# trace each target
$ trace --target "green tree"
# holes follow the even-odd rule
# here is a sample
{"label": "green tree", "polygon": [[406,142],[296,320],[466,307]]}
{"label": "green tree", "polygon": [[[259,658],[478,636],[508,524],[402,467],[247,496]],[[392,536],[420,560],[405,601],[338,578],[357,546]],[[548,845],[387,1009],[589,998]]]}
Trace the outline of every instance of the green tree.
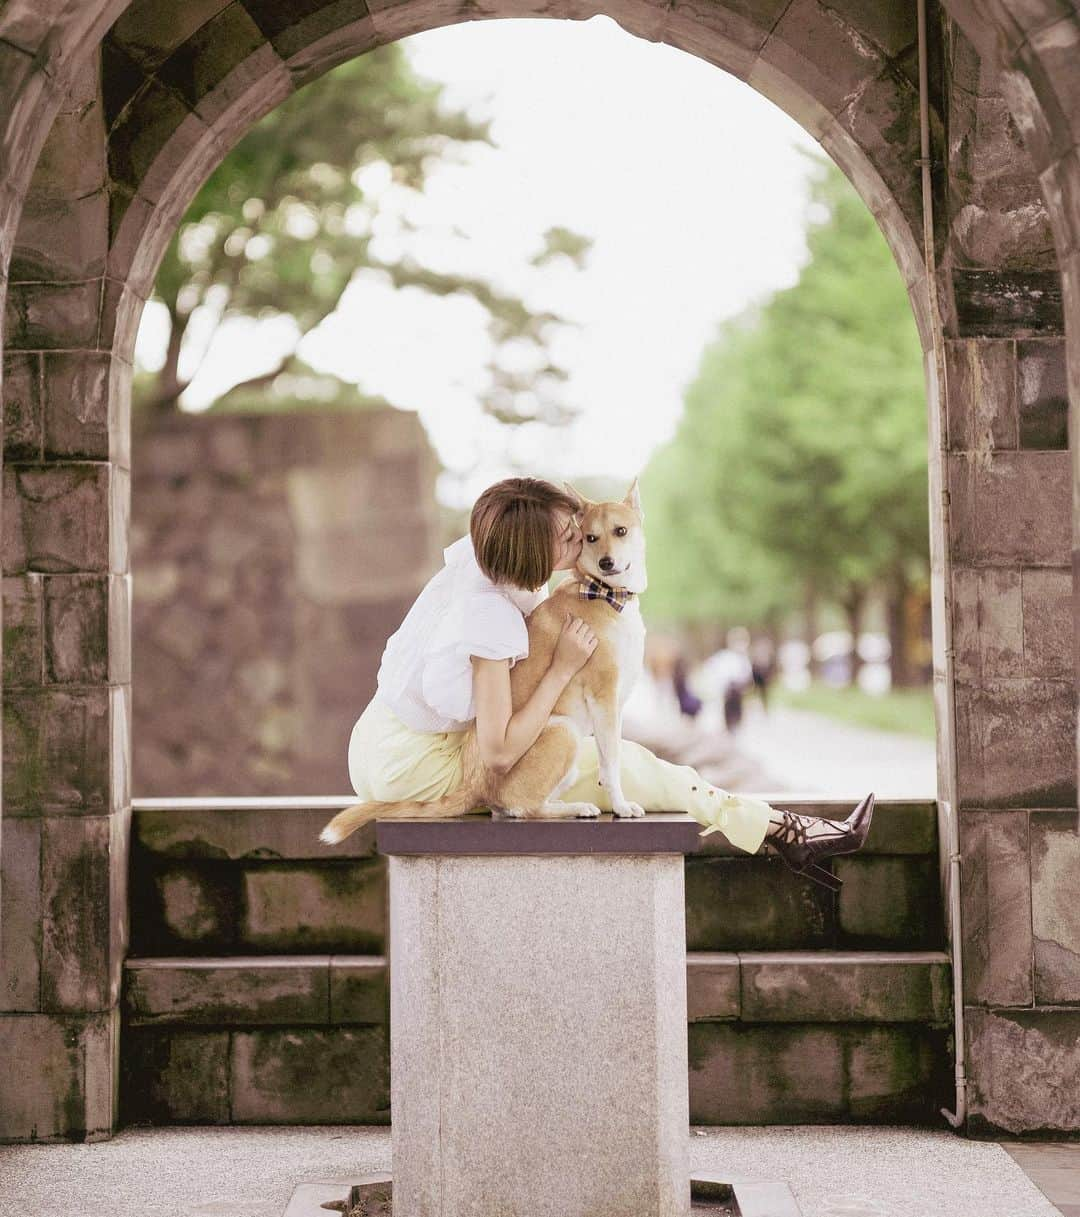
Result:
{"label": "green tree", "polygon": [[[745,403],[754,397],[755,351],[761,338],[751,314],[721,327],[721,337],[704,352],[696,380],[687,389],[684,414],[675,439],[655,454],[642,478],[643,505],[647,519],[650,585],[645,602],[648,617],[657,623],[761,621],[791,605],[781,547],[758,543],[753,524],[742,520],[754,492],[752,481],[768,479],[767,436]],[[745,454],[756,445],[757,464],[748,467]]]}
{"label": "green tree", "polygon": [[[194,199],[164,257],[155,285],[155,297],[166,307],[169,323],[167,354],[160,372],[137,379],[135,406],[145,419],[173,409],[192,378],[179,372],[196,309],[212,315],[217,325],[238,314],[263,319],[287,314],[296,321],[296,338],[271,371],[235,387],[234,400],[246,400],[287,371],[306,373],[295,353],[301,339],[335,311],[347,286],[361,269],[379,269],[396,288],[414,287],[437,296],[463,294],[482,306],[492,343],[483,407],[509,424],[532,418],[558,424],[573,413],[558,393],[568,374],[546,356],[550,327],[571,324],[553,313],[531,311],[520,298],[481,278],[432,270],[406,253],[395,259],[373,257],[370,246],[377,230],[390,222],[359,183],[360,172],[372,164],[387,163],[395,183],[421,193],[430,170],[441,160],[453,160],[468,143],[491,142],[488,125],[439,104],[443,86],[416,79],[400,44],[392,44],[369,52],[314,81],[259,121],[213,172]],[[591,242],[566,228],[554,227],[539,238],[533,266],[564,256],[580,267]],[[404,215],[396,221],[404,235],[418,230]],[[501,358],[512,345],[517,349],[512,371]],[[522,343],[530,350],[531,360],[520,359]]]}
{"label": "green tree", "polygon": [[927,441],[921,351],[910,306],[894,261],[868,209],[837,168],[815,157],[807,241],[809,256],[796,284],[721,328],[686,396],[685,413],[674,441],[654,458],[646,475],[652,549],[660,548],[669,588],[658,588],[651,610],[665,617],[728,618],[752,625],[801,605],[809,634],[815,633],[817,607],[826,600],[843,606],[856,636],[867,594],[876,586],[900,592],[928,569]]}

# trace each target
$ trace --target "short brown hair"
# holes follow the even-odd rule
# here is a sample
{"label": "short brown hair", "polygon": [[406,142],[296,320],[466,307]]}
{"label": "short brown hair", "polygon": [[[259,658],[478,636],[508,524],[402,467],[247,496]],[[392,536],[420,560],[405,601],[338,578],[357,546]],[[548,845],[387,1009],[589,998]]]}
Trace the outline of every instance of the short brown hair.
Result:
{"label": "short brown hair", "polygon": [[552,574],[554,552],[558,536],[555,513],[560,508],[576,515],[581,509],[582,503],[569,493],[544,480],[530,477],[515,477],[502,480],[487,488],[478,498],[471,513],[470,532],[477,561],[484,574],[494,582],[508,582],[522,589],[535,590],[547,582]]}

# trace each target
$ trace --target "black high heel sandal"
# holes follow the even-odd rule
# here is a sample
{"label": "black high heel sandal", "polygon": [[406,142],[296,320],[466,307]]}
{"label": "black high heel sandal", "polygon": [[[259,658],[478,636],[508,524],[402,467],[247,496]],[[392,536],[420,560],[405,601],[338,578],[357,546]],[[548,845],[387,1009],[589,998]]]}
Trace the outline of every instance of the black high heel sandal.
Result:
{"label": "black high heel sandal", "polygon": [[824,820],[834,831],[817,833],[812,837],[808,837],[808,828],[792,811],[780,810],[782,823],[776,833],[767,839],[792,872],[805,876],[835,892],[841,889],[843,881],[818,864],[822,859],[838,854],[856,852],[864,844],[869,831],[875,795],[871,793],[864,798],[844,821]]}

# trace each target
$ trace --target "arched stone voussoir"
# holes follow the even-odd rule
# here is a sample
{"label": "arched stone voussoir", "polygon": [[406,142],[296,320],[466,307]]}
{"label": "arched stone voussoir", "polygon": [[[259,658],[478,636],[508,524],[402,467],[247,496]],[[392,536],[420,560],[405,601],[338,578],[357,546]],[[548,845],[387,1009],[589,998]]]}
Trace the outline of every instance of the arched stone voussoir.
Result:
{"label": "arched stone voussoir", "polygon": [[0,301],[24,200],[44,143],[70,85],[106,31],[130,0],[8,0],[0,6],[0,162],[4,170],[0,184]]}
{"label": "arched stone voussoir", "polygon": [[[640,27],[643,37],[655,41],[656,16],[662,14],[662,6],[649,3],[645,0],[614,0],[613,11],[601,0],[369,0],[368,8],[373,26],[380,43],[385,44],[427,30],[470,21],[521,18],[549,18],[578,21],[584,21],[596,16],[605,16]],[[638,28],[629,31],[638,34]]]}
{"label": "arched stone voussoir", "polygon": [[[899,210],[917,247],[921,244],[921,184],[919,166],[919,109],[915,47],[917,36],[913,6],[834,5],[812,0],[792,0],[762,48],[748,82],[794,116],[842,166],[881,223],[894,223],[893,204]],[[943,123],[932,99],[929,108],[932,147],[942,147]],[[905,280],[910,283],[912,275],[905,269]],[[887,207],[882,194],[891,198]]]}
{"label": "arched stone voussoir", "polygon": [[110,166],[125,165],[128,180],[113,179],[110,188],[110,244],[106,270],[111,279],[124,282],[144,298],[151,292],[161,257],[194,195],[235,144],[262,117],[292,93],[296,84],[283,63],[261,46],[202,98],[205,112],[175,110],[153,87],[144,93],[148,121],[170,130],[152,152],[152,159],[140,160],[142,141],[136,124],[143,112],[135,103],[122,129],[121,139],[128,130],[139,146],[115,152],[110,134]]}
{"label": "arched stone voussoir", "polygon": [[1080,144],[1080,10],[1074,0],[1028,0],[1021,6],[1006,0],[945,0],[946,10],[982,56],[1000,75],[1000,90],[1020,131],[1036,173],[1040,174]]}
{"label": "arched stone voussoir", "polygon": [[1065,154],[1055,163],[1042,171],[1038,178],[1041,190],[1046,203],[1056,248],[1063,267],[1072,255],[1080,251],[1080,145]]}
{"label": "arched stone voussoir", "polygon": [[[729,5],[713,3],[709,0],[672,0],[670,6],[663,9],[659,40],[722,68],[746,82],[757,65],[761,49],[790,0],[759,0],[754,4]],[[780,99],[773,100],[810,130],[809,125]],[[615,11],[608,9],[612,16],[632,32],[648,35],[624,22]],[[754,84],[756,89],[770,97],[769,90]]]}
{"label": "arched stone voussoir", "polygon": [[[4,187],[14,211],[6,213],[16,217],[27,182],[37,161],[45,135],[59,105],[60,93],[56,83],[39,67],[35,55],[0,40],[0,98],[4,106],[0,123],[0,142],[4,163]],[[47,115],[47,122],[38,123],[40,115]]]}
{"label": "arched stone voussoir", "polygon": [[877,166],[849,128],[838,120],[834,119],[829,122],[819,138],[822,147],[850,180],[875,218],[896,262],[909,297],[923,349],[928,351],[932,345],[932,323],[926,283],[926,264],[923,251],[921,227],[916,226],[882,178]]}

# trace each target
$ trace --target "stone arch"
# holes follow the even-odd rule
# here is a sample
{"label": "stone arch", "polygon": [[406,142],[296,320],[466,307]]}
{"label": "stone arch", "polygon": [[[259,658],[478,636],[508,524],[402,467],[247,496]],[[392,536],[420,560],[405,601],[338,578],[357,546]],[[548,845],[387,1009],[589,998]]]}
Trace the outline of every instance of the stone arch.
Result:
{"label": "stone arch", "polygon": [[[148,6],[135,4],[105,40],[103,69],[129,77],[105,116],[109,154],[111,231],[104,308],[117,307],[117,325],[102,317],[113,333],[115,356],[129,361],[139,300],[146,298],[171,233],[203,180],[251,125],[296,89],[336,65],[379,45],[423,30],[464,20],[540,16],[585,20],[601,11],[598,5],[571,0],[541,6],[526,0],[479,6],[463,1],[450,5],[417,0],[367,12],[363,4],[325,6],[284,29],[266,15],[273,6],[213,1],[218,13],[178,45],[150,49],[125,28],[130,17]],[[814,135],[854,181],[880,225],[898,261],[921,330],[926,333],[925,289],[920,248],[921,207],[910,121],[902,141],[888,135],[882,121],[917,112],[917,92],[909,76],[913,25],[877,34],[883,45],[853,36],[847,58],[829,54],[827,37],[834,21],[822,10],[816,31],[803,20],[770,28],[726,13],[708,23],[677,12],[672,16],[647,4],[625,5],[613,13],[627,30],[646,39],[683,47],[740,77],[782,107]],[[153,159],[126,145],[132,132],[152,133]],[[221,45],[234,46],[237,54],[222,60]]]}
{"label": "stone arch", "polygon": [[[353,55],[420,30],[468,20],[531,15],[581,20],[605,12],[638,37],[668,43],[723,67],[775,102],[813,134],[852,179],[884,231],[905,279],[925,347],[930,339],[922,258],[914,14],[911,7],[846,0],[762,0],[703,6],[684,0],[665,8],[638,0],[532,2],[528,0],[370,0],[203,0],[179,9],[151,0],[46,1],[32,9],[16,1],[0,12],[0,89],[24,122],[22,139],[7,125],[2,146],[21,150],[22,169],[2,199],[0,257],[10,270],[6,332],[5,567],[13,589],[6,612],[23,644],[4,696],[36,769],[5,784],[5,801],[26,819],[38,817],[38,845],[54,877],[80,869],[82,940],[52,941],[37,963],[40,996],[18,1022],[35,1043],[50,1044],[74,1024],[81,1065],[59,1066],[57,1087],[86,1079],[57,1132],[107,1136],[115,1121],[111,1090],[126,909],[123,874],[130,812],[130,716],[128,527],[130,358],[139,315],[169,237],[197,187],[249,125],[297,87]],[[1035,525],[1037,553],[1028,553],[1007,516],[1054,515],[1066,491],[1059,451],[1021,452],[1016,391],[1027,342],[1045,356],[1060,337],[1008,312],[1018,294],[1029,303],[1059,280],[1054,256],[1018,279],[1032,245],[999,257],[949,217],[950,190],[962,188],[947,144],[963,88],[957,64],[981,82],[1013,39],[1015,121],[1036,145],[1041,124],[1054,135],[1056,195],[1042,183],[1063,262],[1077,260],[1076,136],[1064,152],[1055,108],[1073,122],[1076,92],[1050,38],[1043,59],[1022,63],[1025,42],[1005,4],[948,0],[972,38],[989,16],[1002,41],[946,59],[950,21],[935,22],[931,33],[934,141],[945,163],[935,178],[939,280],[955,393],[941,431],[931,442],[936,694],[957,701],[957,739],[940,737],[940,771],[957,771],[958,803],[969,825],[960,845],[968,866],[1003,875],[1020,854],[1028,866],[1037,830],[1049,841],[1063,808],[1075,806],[1075,758],[1059,764],[1067,717],[1052,643],[1060,626],[1063,538],[1053,524]],[[1047,1057],[1076,1068],[1064,1045],[1076,1022],[1049,1028],[1038,1007],[1054,1003],[1059,977],[1031,966],[1032,869],[1025,886],[1000,905],[976,894],[965,908],[974,968],[964,993],[977,1017],[974,1078],[978,1120],[1024,1128],[1041,1115],[998,1094],[992,1051],[1013,1050],[1013,1032],[1043,1036]],[[64,667],[51,662],[49,621],[76,621],[84,645]],[[1043,784],[1028,720],[1032,713],[1057,750],[1051,782]],[[1041,206],[1035,179],[1020,166],[1005,211]],[[1028,1005],[1031,1025],[1002,1032],[993,1005]],[[947,682],[943,631],[948,614],[963,682]],[[995,150],[989,131],[974,120],[964,130],[973,157]],[[1080,1113],[1062,1108],[1047,1126],[1080,1127]],[[939,501],[946,492],[954,501],[953,532],[947,532]],[[40,760],[70,753],[68,768],[52,775]],[[1008,683],[1004,735],[995,740],[1003,684]],[[21,45],[13,40],[32,10],[40,19]],[[992,477],[994,448],[1005,448],[1004,477]],[[3,54],[20,54],[18,75],[3,73]],[[1034,677],[1024,669],[1026,649],[1045,665]],[[993,747],[1002,741],[1019,759],[1005,765]],[[932,419],[939,388],[927,360]],[[1017,618],[994,620],[1003,597]],[[959,568],[946,584],[946,551]],[[993,226],[973,203],[980,232]]]}

